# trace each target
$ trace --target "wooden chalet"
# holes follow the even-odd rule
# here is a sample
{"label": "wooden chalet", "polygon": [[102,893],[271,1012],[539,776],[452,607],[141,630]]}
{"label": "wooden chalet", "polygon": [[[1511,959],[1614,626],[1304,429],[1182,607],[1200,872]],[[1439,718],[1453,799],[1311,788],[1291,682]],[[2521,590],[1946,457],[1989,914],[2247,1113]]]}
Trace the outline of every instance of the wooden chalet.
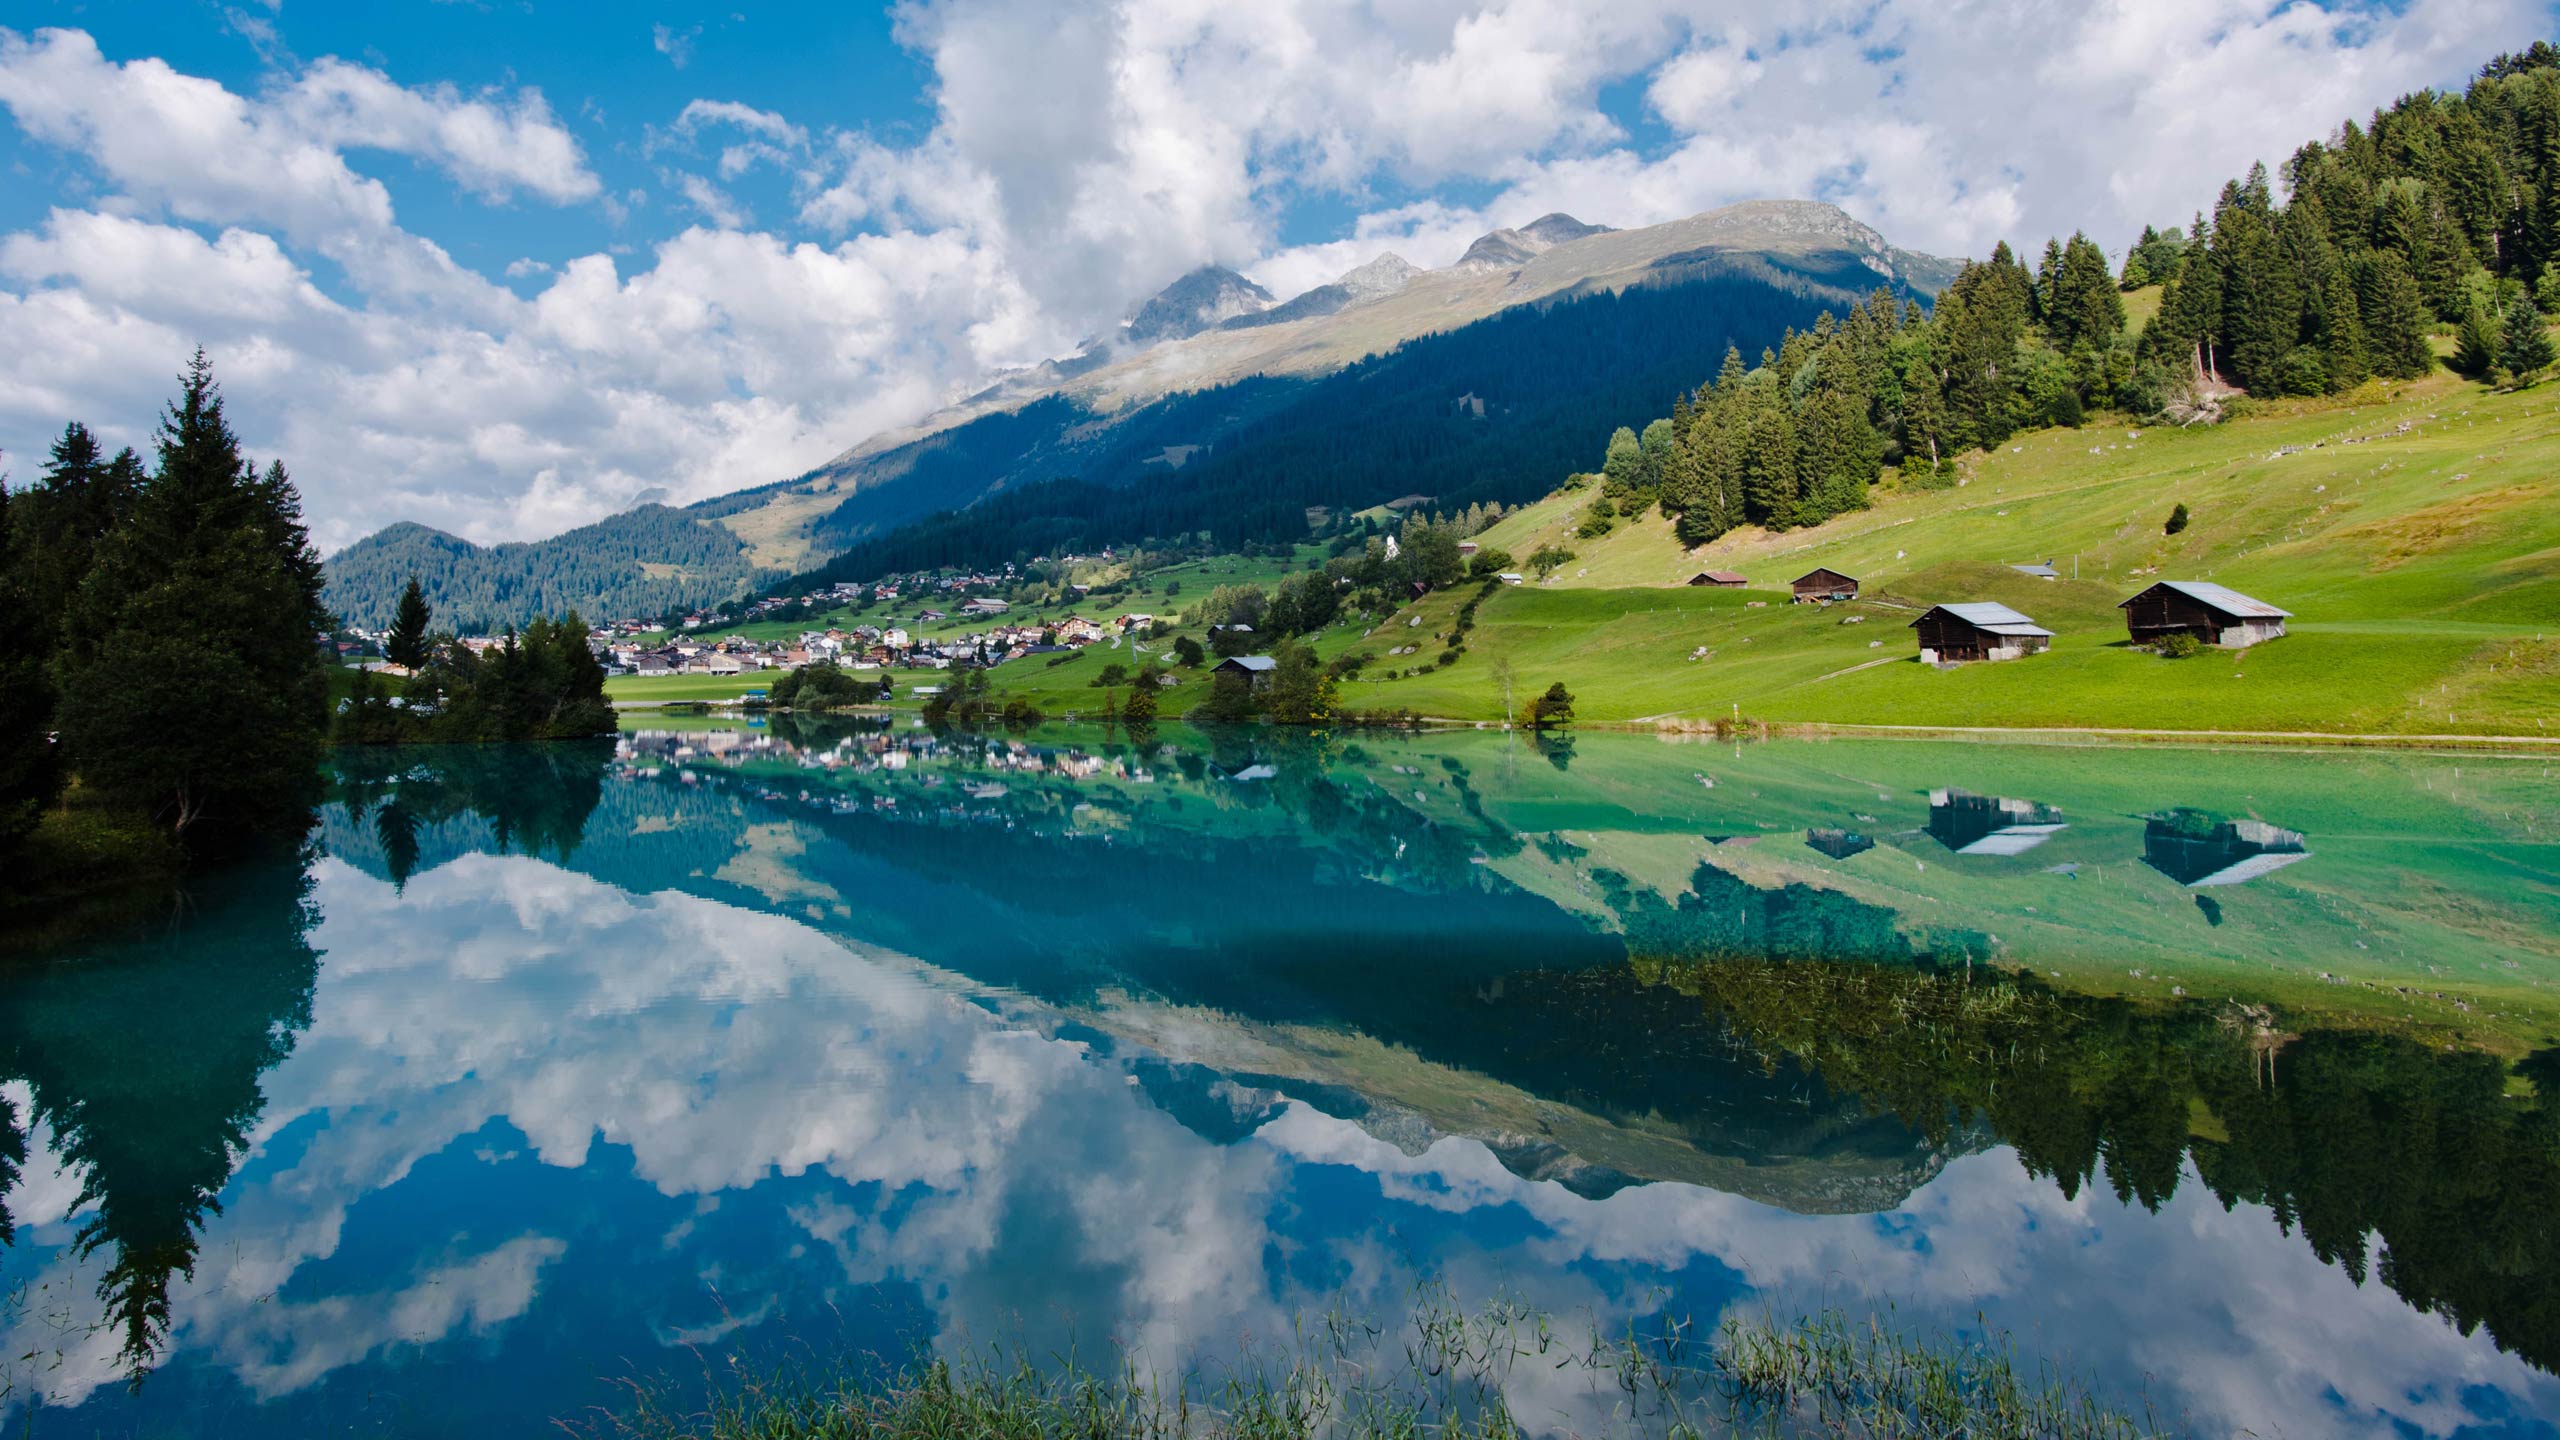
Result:
{"label": "wooden chalet", "polygon": [[1709,586],[1721,588],[1743,588],[1749,583],[1746,577],[1737,572],[1721,569],[1701,571],[1685,583],[1693,587]]}
{"label": "wooden chalet", "polygon": [[2019,612],[1993,601],[1935,605],[1914,622],[1922,662],[1934,664],[2011,659],[2048,650],[2053,634]]}
{"label": "wooden chalet", "polygon": [[1826,568],[1818,568],[1792,581],[1794,603],[1827,603],[1856,599],[1860,583],[1854,578]]}
{"label": "wooden chalet", "polygon": [[1264,687],[1276,672],[1276,660],[1270,656],[1248,655],[1227,658],[1213,668],[1212,674],[1237,674],[1243,676],[1250,688],[1258,690]]}
{"label": "wooden chalet", "polygon": [[2288,612],[2215,583],[2186,581],[2162,581],[2121,603],[2132,640],[2137,644],[2151,644],[2178,633],[2189,633],[2204,643],[2217,646],[2244,647],[2285,635]]}

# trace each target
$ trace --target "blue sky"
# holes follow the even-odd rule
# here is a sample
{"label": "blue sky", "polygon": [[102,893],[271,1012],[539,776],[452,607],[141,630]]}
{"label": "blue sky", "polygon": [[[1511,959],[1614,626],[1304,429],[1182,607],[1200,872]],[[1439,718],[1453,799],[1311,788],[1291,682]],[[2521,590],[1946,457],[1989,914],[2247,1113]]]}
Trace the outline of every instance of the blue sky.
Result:
{"label": "blue sky", "polygon": [[892,9],[808,3],[572,5],[551,1],[19,0],[0,27],[0,464],[24,479],[66,419],[139,444],[179,362],[199,342],[213,353],[243,435],[296,473],[324,548],[405,518],[485,541],[542,536],[648,499],[690,500],[794,474],[883,429],[910,424],[1004,370],[1070,351],[1187,268],[1215,260],[1287,296],[1392,250],[1423,266],[1448,264],[1482,231],[1554,210],[1628,227],[1757,197],[1824,198],[1911,248],[1963,256],[2085,227],[2108,247],[2205,206],[2221,180],[2417,86],[2458,83],[2488,56],[2551,30],[2541,0],[2432,0],[2331,6],[2249,0],[1947,7],[1920,0],[1812,0],[1778,9],[1731,0],[1262,0],[920,0]]}

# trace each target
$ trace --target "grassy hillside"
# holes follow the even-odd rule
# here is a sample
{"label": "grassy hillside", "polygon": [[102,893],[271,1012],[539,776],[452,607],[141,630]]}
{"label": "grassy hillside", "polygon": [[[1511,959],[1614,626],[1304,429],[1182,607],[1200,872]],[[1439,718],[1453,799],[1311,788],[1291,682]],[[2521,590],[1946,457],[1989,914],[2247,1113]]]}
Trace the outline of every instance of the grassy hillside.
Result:
{"label": "grassy hillside", "polygon": [[[1516,708],[1554,679],[1569,685],[1583,721],[1671,725],[1729,718],[1800,724],[2560,736],[2560,386],[2499,395],[2443,376],[2325,401],[2281,402],[2217,427],[2180,431],[2113,424],[2038,433],[1971,461],[1960,487],[1931,491],[1879,488],[1874,508],[1791,534],[1745,530],[1685,553],[1657,515],[1589,541],[1572,536],[1588,492],[1554,495],[1503,520],[1481,538],[1521,556],[1550,541],[1578,552],[1548,583],[1490,592],[1457,663],[1402,677],[1438,656],[1472,585],[1433,595],[1372,629],[1339,625],[1315,639],[1321,653],[1377,656],[1342,692],[1346,706],[1478,721],[1504,719],[1503,665]],[[2128,645],[2116,603],[2159,578],[2213,579],[2296,612],[2288,637],[2252,650],[2168,661]],[[1909,624],[1930,603],[1974,599],[2007,602],[2058,632],[2051,654],[1942,671],[1918,664]],[[1055,666],[1027,659],[996,671],[997,685],[1059,715],[1098,709],[1100,667],[1139,659],[1126,649],[1097,649]],[[1177,610],[1220,581],[1276,579],[1275,562],[1219,560],[1148,578],[1153,593],[1086,608]],[[1785,582],[1819,564],[1860,577],[1866,599],[1830,608],[1790,606]],[[1738,569],[1756,582],[1749,590],[1688,589],[1685,578],[1708,567]],[[1163,697],[1167,716],[1195,703],[1206,681],[1191,673]],[[2050,556],[2066,578],[2040,581],[2007,568]],[[2161,532],[2171,506],[2186,503],[2192,523],[2174,538]],[[617,698],[651,698],[668,682],[622,681]]]}
{"label": "grassy hillside", "polygon": [[[1424,676],[1353,684],[1351,702],[1475,719],[1502,714],[1495,662],[1508,659],[1521,683],[1565,679],[1589,720],[1704,720],[1733,715],[1777,721],[1944,726],[2063,726],[2540,735],[2560,720],[2560,388],[2496,394],[2443,377],[2404,385],[2372,385],[2341,400],[2275,404],[2221,426],[2184,431],[2102,426],[2038,433],[1974,461],[1957,489],[1878,493],[1875,507],[1799,533],[1740,532],[1686,553],[1657,516],[1589,541],[1572,536],[1588,492],[1555,495],[1505,520],[1483,538],[1520,556],[1550,541],[1578,552],[1545,586],[1497,592],[1482,608],[1464,659]],[[2296,612],[2288,638],[2253,650],[2172,662],[2129,647],[2114,605],[2158,578],[2213,579]],[[2059,633],[2050,655],[1941,672],[1918,664],[1908,625],[1928,603],[1979,599],[2007,602]],[[1786,605],[1785,582],[1819,564],[1860,577],[1866,599],[1828,610]],[[1447,630],[1459,596],[1435,595],[1364,643]],[[1709,566],[1752,576],[1750,592],[1672,589]],[[2005,567],[2051,557],[2068,579],[2035,581]],[[2193,523],[2176,537],[2161,533],[2172,505],[2186,503]]]}

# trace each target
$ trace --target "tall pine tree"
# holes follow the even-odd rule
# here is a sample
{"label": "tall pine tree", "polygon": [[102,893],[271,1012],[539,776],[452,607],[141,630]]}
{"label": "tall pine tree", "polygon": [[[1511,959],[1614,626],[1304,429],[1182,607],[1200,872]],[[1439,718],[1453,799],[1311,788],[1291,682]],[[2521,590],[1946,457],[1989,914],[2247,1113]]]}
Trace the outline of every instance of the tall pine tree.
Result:
{"label": "tall pine tree", "polygon": [[222,849],[261,834],[301,834],[309,825],[328,717],[327,680],[317,644],[330,619],[320,603],[322,568],[301,521],[298,497],[279,464],[260,474],[243,459],[205,357],[198,352],[161,424],[156,471],[141,485],[128,520],[108,535],[77,599],[62,671],[61,729],[82,782],[108,798],[144,808],[193,849]]}
{"label": "tall pine tree", "polygon": [[432,614],[414,574],[409,579],[399,601],[393,625],[386,636],[384,654],[390,662],[414,671],[424,667],[429,656],[428,628]]}

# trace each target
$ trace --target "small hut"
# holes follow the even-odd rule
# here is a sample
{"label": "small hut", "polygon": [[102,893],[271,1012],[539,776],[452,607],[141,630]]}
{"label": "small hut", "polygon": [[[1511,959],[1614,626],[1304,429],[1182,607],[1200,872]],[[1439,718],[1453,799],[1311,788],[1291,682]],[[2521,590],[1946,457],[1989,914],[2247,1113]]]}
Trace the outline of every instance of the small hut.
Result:
{"label": "small hut", "polygon": [[1700,572],[1685,583],[1693,587],[1711,586],[1721,588],[1740,588],[1748,585],[1747,577],[1729,570],[1712,569]]}
{"label": "small hut", "polygon": [[1860,582],[1853,578],[1827,568],[1817,568],[1794,580],[1792,586],[1794,603],[1828,603],[1856,599]]}
{"label": "small hut", "polygon": [[2053,634],[2017,611],[1993,601],[1935,605],[1915,622],[1921,661],[1934,664],[2011,659],[2048,650]]}
{"label": "small hut", "polygon": [[2204,643],[2217,646],[2244,647],[2285,635],[2288,612],[2215,583],[2186,581],[2162,581],[2120,604],[2135,644],[2151,644],[2178,633],[2189,633]]}

